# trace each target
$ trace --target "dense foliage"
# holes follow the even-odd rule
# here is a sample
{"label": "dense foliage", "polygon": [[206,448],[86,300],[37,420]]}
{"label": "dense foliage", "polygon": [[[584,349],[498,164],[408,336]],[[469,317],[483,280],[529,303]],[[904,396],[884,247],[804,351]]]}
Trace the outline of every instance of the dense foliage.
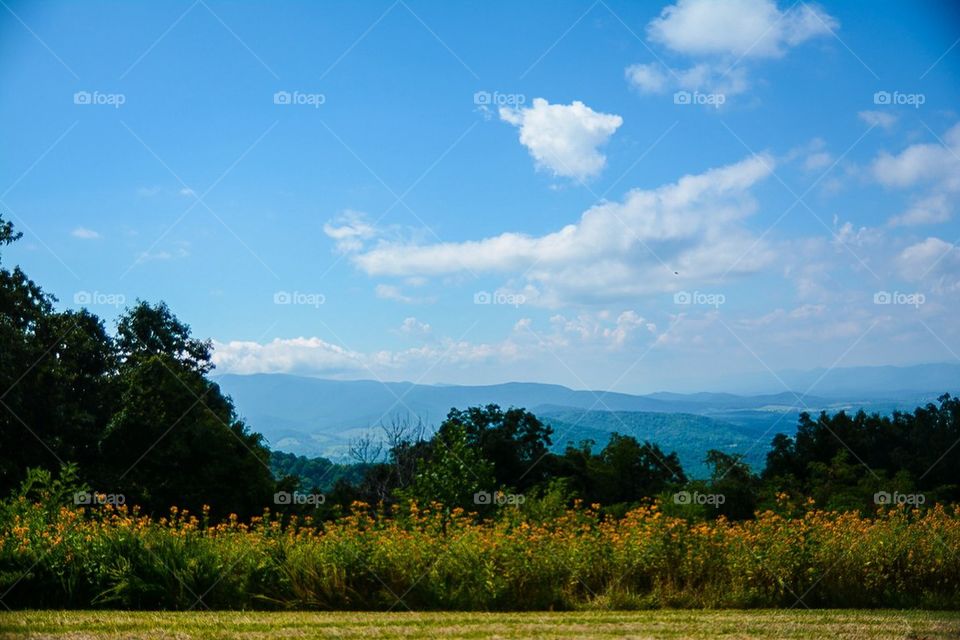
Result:
{"label": "dense foliage", "polygon": [[840,509],[863,507],[866,496],[881,491],[904,494],[922,493],[927,501],[957,502],[960,498],[960,400],[944,395],[937,406],[931,404],[909,413],[898,412],[890,416],[868,415],[861,411],[852,416],[842,412],[832,416],[822,414],[815,420],[806,414],[801,415],[797,433],[792,439],[781,434],[774,438],[763,475],[769,484],[813,497],[821,504]]}

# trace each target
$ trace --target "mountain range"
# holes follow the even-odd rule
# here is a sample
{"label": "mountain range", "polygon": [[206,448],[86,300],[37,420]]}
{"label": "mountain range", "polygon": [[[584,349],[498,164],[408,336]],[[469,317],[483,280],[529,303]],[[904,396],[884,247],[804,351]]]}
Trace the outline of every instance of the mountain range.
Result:
{"label": "mountain range", "polygon": [[215,379],[233,399],[240,414],[253,429],[263,434],[273,449],[309,456],[346,460],[350,442],[362,436],[379,434],[378,426],[397,420],[423,423],[428,433],[438,426],[450,409],[489,404],[529,409],[554,428],[553,449],[559,451],[588,439],[601,448],[615,431],[654,442],[667,451],[677,451],[686,470],[696,478],[706,473],[702,458],[710,447],[743,454],[752,466],[761,467],[773,435],[794,432],[800,411],[818,412],[862,409],[882,413],[912,409],[960,386],[960,365],[920,365],[902,368],[892,367],[837,369],[827,372],[784,372],[780,379],[795,381],[802,390],[812,386],[822,392],[816,396],[791,391],[746,395],[723,392],[632,394],[571,389],[560,385],[522,382],[487,385],[432,385],[364,380],[334,380],[282,374],[220,375]]}

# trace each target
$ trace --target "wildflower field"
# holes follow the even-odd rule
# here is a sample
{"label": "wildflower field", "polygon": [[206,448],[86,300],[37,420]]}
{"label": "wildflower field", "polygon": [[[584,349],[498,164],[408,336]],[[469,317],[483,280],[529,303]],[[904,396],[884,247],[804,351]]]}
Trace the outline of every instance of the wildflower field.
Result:
{"label": "wildflower field", "polygon": [[0,599],[9,608],[389,610],[507,611],[671,608],[895,608],[960,609],[960,507],[886,510],[871,516],[810,510],[789,516],[768,511],[744,522],[688,520],[664,515],[656,504],[635,509],[621,518],[604,517],[594,508],[575,508],[540,522],[512,508],[485,522],[459,510],[447,512],[436,506],[383,514],[357,503],[352,514],[331,522],[278,520],[266,514],[245,524],[234,518],[218,524],[173,508],[169,517],[154,520],[123,508],[78,509],[34,504],[22,499],[5,504],[0,541]]}

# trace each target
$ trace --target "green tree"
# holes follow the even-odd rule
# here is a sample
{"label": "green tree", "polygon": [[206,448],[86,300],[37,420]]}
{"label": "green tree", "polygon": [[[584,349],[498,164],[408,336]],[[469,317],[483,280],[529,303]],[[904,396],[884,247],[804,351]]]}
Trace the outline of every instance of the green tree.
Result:
{"label": "green tree", "polygon": [[466,427],[458,422],[446,422],[432,440],[430,455],[422,464],[409,488],[402,492],[403,496],[423,504],[435,501],[444,505],[448,511],[456,507],[473,510],[483,506],[483,500],[479,506],[474,495],[483,492],[491,494],[496,490],[492,464],[486,460],[478,449],[470,444]]}
{"label": "green tree", "polygon": [[491,404],[484,407],[471,407],[464,410],[451,409],[444,425],[463,425],[468,445],[478,448],[480,455],[492,464],[495,482],[500,486],[509,487],[522,492],[544,479],[545,467],[539,464],[548,453],[551,442],[552,428],[544,424],[532,413],[521,408],[510,408],[504,412],[498,405]]}
{"label": "green tree", "polygon": [[164,304],[152,305],[140,301],[119,322],[117,345],[120,362],[115,386],[119,406],[109,422],[102,446],[108,481],[132,503],[138,503],[151,512],[162,512],[174,505],[195,510],[207,503],[218,517],[232,512],[248,517],[270,504],[275,486],[269,467],[269,453],[259,434],[251,433],[237,416],[232,403],[205,374],[212,369],[208,344],[192,338],[188,327],[177,320]]}
{"label": "green tree", "polygon": [[719,450],[712,449],[707,452],[705,460],[711,471],[709,491],[716,496],[722,496],[722,502],[718,504],[712,515],[722,515],[732,520],[742,520],[752,518],[756,509],[760,484],[760,480],[744,460],[743,456],[738,454],[728,454]]}

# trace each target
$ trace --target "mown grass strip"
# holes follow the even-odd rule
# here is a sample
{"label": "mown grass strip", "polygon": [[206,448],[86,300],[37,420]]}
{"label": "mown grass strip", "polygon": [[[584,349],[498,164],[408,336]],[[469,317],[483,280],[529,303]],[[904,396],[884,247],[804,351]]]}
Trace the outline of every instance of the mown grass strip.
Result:
{"label": "mown grass strip", "polygon": [[957,638],[960,634],[960,612],[934,612],[874,610],[827,610],[677,611],[665,610],[637,612],[489,613],[444,613],[168,612],[86,611],[29,611],[0,613],[0,638],[65,638],[76,639],[163,638],[193,639],[242,638],[249,640],[273,638],[469,638],[766,638],[802,639],[813,638],[916,639]]}

